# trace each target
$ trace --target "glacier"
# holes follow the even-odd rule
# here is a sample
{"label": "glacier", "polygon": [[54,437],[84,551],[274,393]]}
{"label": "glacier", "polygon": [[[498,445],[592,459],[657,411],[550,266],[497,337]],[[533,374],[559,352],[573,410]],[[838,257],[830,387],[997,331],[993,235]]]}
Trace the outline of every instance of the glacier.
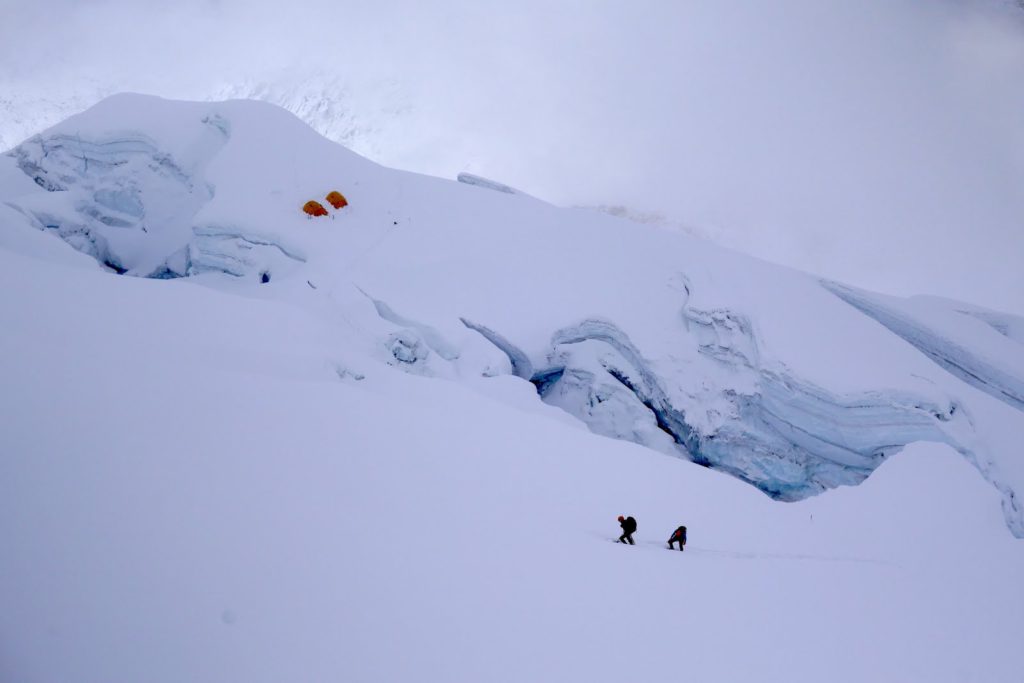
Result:
{"label": "glacier", "polygon": [[[173,102],[145,96],[117,95],[15,147],[4,159],[31,182],[0,181],[0,203],[26,227],[59,238],[114,273],[158,280],[183,280],[242,296],[267,298],[349,324],[371,357],[412,374],[459,381],[505,373],[532,384],[541,401],[564,410],[600,435],[633,442],[739,478],[780,501],[796,501],[839,486],[859,484],[892,455],[916,441],[943,443],[964,457],[1001,493],[1004,521],[1015,536],[1024,538],[1024,470],[1016,450],[1024,435],[1024,388],[1018,320],[954,302],[887,299],[731,252],[681,233],[585,210],[557,208],[494,182],[464,175],[454,182],[386,169],[326,140],[292,116],[270,105],[251,102]],[[343,191],[351,205],[324,218],[310,219],[298,208],[334,189]],[[367,378],[336,358],[323,359],[341,377]]]}

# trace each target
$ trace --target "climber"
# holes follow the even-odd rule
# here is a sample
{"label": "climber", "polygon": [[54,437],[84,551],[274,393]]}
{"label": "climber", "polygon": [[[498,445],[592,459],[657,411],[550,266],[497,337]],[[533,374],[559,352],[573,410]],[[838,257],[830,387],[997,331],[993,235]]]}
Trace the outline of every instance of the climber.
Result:
{"label": "climber", "polygon": [[318,202],[310,200],[311,201],[306,202],[302,209],[308,216],[312,217],[325,216],[329,215],[326,209]]}
{"label": "climber", "polygon": [[622,535],[619,537],[618,542],[635,545],[632,535],[637,530],[637,522],[632,516],[624,517],[620,515],[618,520],[623,531]]}
{"label": "climber", "polygon": [[687,537],[687,530],[685,526],[679,526],[673,533],[668,541],[668,546],[670,549],[674,549],[673,545],[674,541],[679,543],[679,550],[683,552]]}

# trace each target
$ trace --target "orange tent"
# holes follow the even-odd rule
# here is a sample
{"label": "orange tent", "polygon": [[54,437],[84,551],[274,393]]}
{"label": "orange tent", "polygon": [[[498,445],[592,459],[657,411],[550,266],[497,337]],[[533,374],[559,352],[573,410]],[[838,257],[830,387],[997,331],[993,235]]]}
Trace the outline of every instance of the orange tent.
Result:
{"label": "orange tent", "polygon": [[314,217],[319,216],[325,216],[329,215],[326,209],[318,202],[310,200],[302,208],[303,211],[310,216]]}
{"label": "orange tent", "polygon": [[326,200],[336,209],[340,209],[348,205],[346,198],[339,192],[335,190],[331,192],[326,196]]}

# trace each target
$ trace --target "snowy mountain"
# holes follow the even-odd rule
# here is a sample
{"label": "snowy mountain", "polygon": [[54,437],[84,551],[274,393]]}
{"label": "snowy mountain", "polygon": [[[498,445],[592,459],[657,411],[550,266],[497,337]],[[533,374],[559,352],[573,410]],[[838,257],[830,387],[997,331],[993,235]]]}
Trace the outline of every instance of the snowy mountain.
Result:
{"label": "snowy mountain", "polygon": [[[706,680],[865,680],[1010,680],[1022,670],[1014,622],[1023,606],[1024,464],[1024,319],[946,299],[886,297],[740,255],[681,233],[588,210],[561,209],[477,176],[460,183],[386,169],[320,136],[286,111],[260,102],[178,102],[118,94],[0,156],[0,250],[5,334],[0,349],[5,386],[0,437],[0,535],[6,542],[0,639],[15,653],[1,665],[17,680],[260,680],[345,678],[359,680],[663,680],[685,669]],[[635,549],[612,546],[619,511],[638,516],[641,542]],[[679,522],[690,525],[693,545],[681,556],[657,548]],[[321,218],[301,212],[308,200],[329,208]],[[324,199],[341,190],[349,204],[335,211]]]}
{"label": "snowy mountain", "polygon": [[114,92],[110,87],[86,79],[76,84],[76,87],[55,93],[41,89],[30,89],[4,81],[0,82],[0,151],[7,151],[27,139],[71,116],[80,113]]}
{"label": "snowy mountain", "polygon": [[[175,88],[186,97],[210,101],[237,99],[264,101],[281,107],[293,113],[327,138],[344,145],[365,156],[378,156],[384,153],[383,141],[398,139],[405,118],[411,113],[412,105],[398,83],[385,80],[363,81],[315,70],[285,71],[262,79],[248,78],[197,89],[185,87]],[[0,151],[6,151],[68,117],[82,112],[115,92],[114,86],[91,79],[84,79],[55,92],[51,89],[26,87],[23,83],[0,83]]]}
{"label": "snowy mountain", "polygon": [[214,101],[234,99],[256,100],[276,105],[294,114],[326,138],[341,144],[363,156],[378,158],[385,154],[385,141],[397,142],[413,111],[413,106],[408,95],[399,83],[387,80],[359,81],[333,74],[313,71],[288,74],[265,80],[251,79],[218,86],[202,98]]}

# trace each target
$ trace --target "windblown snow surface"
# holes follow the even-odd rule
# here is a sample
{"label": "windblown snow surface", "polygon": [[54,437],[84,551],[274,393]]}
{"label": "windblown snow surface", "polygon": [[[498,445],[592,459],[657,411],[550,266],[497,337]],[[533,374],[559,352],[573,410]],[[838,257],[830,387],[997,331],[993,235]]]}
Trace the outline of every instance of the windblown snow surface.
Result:
{"label": "windblown snow surface", "polygon": [[[882,297],[738,255],[681,234],[588,211],[559,209],[490,181],[459,183],[388,170],[329,142],[281,109],[253,102],[183,103],[121,94],[27,141],[0,161],[0,309],[7,333],[0,337],[0,540],[0,679],[21,681],[542,680],[1021,680],[1024,603],[1024,489],[1021,319],[953,301]],[[351,204],[325,218],[307,219],[299,207],[340,189]],[[618,513],[639,520],[638,546],[615,545]],[[686,553],[666,551],[664,540],[679,523],[691,529]]]}

